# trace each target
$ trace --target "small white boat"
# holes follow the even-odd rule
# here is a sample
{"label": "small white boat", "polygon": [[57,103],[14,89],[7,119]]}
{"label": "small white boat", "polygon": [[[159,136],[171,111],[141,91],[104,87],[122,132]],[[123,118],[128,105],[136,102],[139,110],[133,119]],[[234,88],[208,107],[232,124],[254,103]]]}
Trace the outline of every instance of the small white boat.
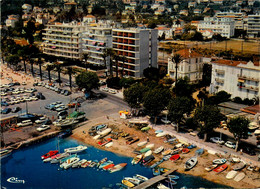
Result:
{"label": "small white boat", "polygon": [[227,160],[224,158],[220,159],[217,159],[213,160],[213,164],[217,164],[220,165],[226,163]]}
{"label": "small white boat", "polygon": [[125,177],[124,179],[136,185],[139,185],[141,181],[138,179],[130,177]]}
{"label": "small white boat", "polygon": [[163,151],[165,149],[163,148],[165,147],[161,146],[159,147],[153,151],[156,155],[157,154]]}
{"label": "small white boat", "polygon": [[110,173],[111,173],[122,170],[127,164],[128,163],[121,163],[119,164],[118,164],[113,167],[109,169]]}
{"label": "small white boat", "polygon": [[161,183],[160,182],[157,186],[158,189],[170,189],[170,188],[166,186]]}
{"label": "small white boat", "polygon": [[156,134],[156,137],[162,137],[166,135],[168,133],[165,132],[160,133]]}
{"label": "small white boat", "polygon": [[81,159],[77,157],[73,157],[69,159],[65,162],[60,165],[60,168],[68,169],[69,168],[74,164],[78,162],[78,161]]}
{"label": "small white boat", "polygon": [[78,153],[83,151],[87,149],[87,146],[86,146],[78,145],[80,146],[70,148],[64,149],[64,152],[71,153]]}
{"label": "small white boat", "polygon": [[226,176],[227,179],[232,179],[236,176],[238,172],[233,170],[231,171],[229,171]]}
{"label": "small white boat", "polygon": [[92,138],[95,140],[99,139],[100,135],[97,135]]}
{"label": "small white boat", "polygon": [[147,151],[144,155],[144,157],[146,157],[152,155],[152,151],[151,150]]}
{"label": "small white boat", "polygon": [[102,131],[98,131],[97,133],[101,136],[99,137],[103,137],[109,134],[112,130],[111,128],[108,128]]}
{"label": "small white boat", "polygon": [[234,179],[234,180],[238,182],[242,180],[243,178],[244,180],[245,175],[246,174],[242,172],[238,174],[237,174]]}
{"label": "small white boat", "polygon": [[238,163],[242,160],[241,159],[237,157],[233,157],[232,159],[231,157],[231,161],[234,163]]}
{"label": "small white boat", "polygon": [[197,163],[198,162],[197,157],[192,157],[186,161],[185,164],[185,169],[188,170],[192,169]]}
{"label": "small white boat", "polygon": [[255,130],[254,134],[256,135],[260,135],[260,129],[256,129],[258,130]]}
{"label": "small white boat", "polygon": [[144,141],[139,143],[136,145],[140,147],[145,145],[146,143],[147,145],[147,141]]}
{"label": "small white boat", "polygon": [[72,165],[72,168],[76,168],[79,167],[86,162],[88,161],[85,159],[83,159],[81,160],[76,163]]}
{"label": "small white boat", "polygon": [[150,148],[150,149],[154,148],[154,144],[149,144],[145,146],[147,147],[145,148]]}
{"label": "small white boat", "polygon": [[113,144],[113,142],[110,142],[106,144],[105,147],[108,148],[112,146]]}
{"label": "small white boat", "polygon": [[148,180],[148,178],[144,176],[137,174],[133,177],[139,180],[143,181],[143,182]]}

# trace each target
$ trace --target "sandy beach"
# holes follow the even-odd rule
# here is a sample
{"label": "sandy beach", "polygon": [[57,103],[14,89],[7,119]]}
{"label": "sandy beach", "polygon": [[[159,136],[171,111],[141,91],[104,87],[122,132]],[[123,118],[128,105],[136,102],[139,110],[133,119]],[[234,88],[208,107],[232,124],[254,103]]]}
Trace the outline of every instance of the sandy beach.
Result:
{"label": "sandy beach", "polygon": [[[160,138],[156,137],[153,129],[151,129],[147,132],[144,133],[137,129],[128,127],[128,121],[117,118],[115,118],[120,116],[113,115],[108,119],[105,117],[101,117],[93,121],[88,121],[82,126],[74,130],[72,137],[89,145],[106,150],[119,154],[130,157],[134,157],[137,155],[132,152],[136,149],[141,149],[141,147],[138,148],[137,144],[141,141],[145,141],[149,136],[149,142],[155,144],[154,149],[162,145],[166,148],[173,148],[174,146],[168,143],[164,143],[165,139],[164,137]],[[212,160],[213,160],[218,158],[222,156],[210,155],[207,151],[202,155],[198,158],[198,163],[192,170],[186,171],[184,169],[184,162],[191,157],[194,156],[195,152],[199,148],[196,148],[191,150],[189,154],[180,154],[181,158],[175,162],[167,161],[163,162],[160,166],[165,168],[176,169],[179,173],[190,174],[190,175],[202,177],[210,181],[221,184],[236,188],[255,188],[260,187],[260,181],[259,174],[245,169],[242,171],[247,175],[242,181],[238,182],[231,180],[227,180],[225,177],[227,173],[231,170],[232,163],[228,162],[228,169],[221,173],[217,175],[214,171],[209,172],[205,171],[205,167],[211,164]],[[130,145],[126,145],[126,139],[121,137],[116,140],[113,140],[113,146],[109,148],[102,147],[97,143],[98,141],[93,139],[93,136],[88,135],[88,131],[91,127],[100,124],[106,124],[116,132],[122,131],[125,133],[139,137],[140,141]],[[160,153],[159,155],[154,155],[156,159],[152,162],[159,160],[163,157]]]}

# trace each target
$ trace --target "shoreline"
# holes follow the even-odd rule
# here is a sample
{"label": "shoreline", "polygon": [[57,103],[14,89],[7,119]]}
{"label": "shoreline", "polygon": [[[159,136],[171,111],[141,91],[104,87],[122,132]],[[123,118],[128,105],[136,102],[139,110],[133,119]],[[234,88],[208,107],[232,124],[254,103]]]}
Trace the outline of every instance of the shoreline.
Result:
{"label": "shoreline", "polygon": [[[96,148],[112,152],[113,153],[133,158],[138,154],[131,153],[136,149],[141,149],[141,147],[137,148],[137,143],[145,140],[148,136],[150,140],[150,143],[154,143],[155,145],[154,149],[162,145],[166,148],[172,148],[173,146],[169,144],[164,143],[164,139],[156,137],[152,129],[147,133],[143,133],[139,130],[133,128],[129,128],[126,124],[127,120],[120,120],[118,123],[118,120],[109,120],[94,124],[91,121],[83,126],[77,128],[73,130],[73,134],[71,137],[74,139]],[[245,169],[242,172],[246,173],[247,176],[241,181],[237,182],[233,180],[229,180],[225,178],[226,174],[231,170],[232,163],[226,163],[229,165],[227,170],[219,174],[212,171],[207,173],[204,168],[208,166],[214,159],[221,158],[217,156],[210,154],[204,150],[204,154],[198,157],[198,164],[192,169],[188,171],[184,171],[184,162],[191,157],[194,156],[195,152],[198,148],[194,148],[196,149],[191,149],[190,153],[186,154],[180,154],[181,158],[175,162],[167,161],[163,162],[159,167],[164,167],[170,169],[177,169],[177,173],[186,174],[202,178],[212,182],[230,187],[237,188],[258,188],[260,185],[260,179],[256,177],[258,176],[257,173],[249,171]],[[113,146],[109,148],[103,147],[97,144],[98,141],[93,139],[93,137],[88,134],[88,130],[94,125],[98,125],[101,124],[107,124],[109,128],[119,129],[123,131],[136,136],[141,139],[137,142],[131,145],[127,145],[125,139],[121,137],[116,140],[113,139]],[[164,156],[156,154],[154,162],[159,160]]]}

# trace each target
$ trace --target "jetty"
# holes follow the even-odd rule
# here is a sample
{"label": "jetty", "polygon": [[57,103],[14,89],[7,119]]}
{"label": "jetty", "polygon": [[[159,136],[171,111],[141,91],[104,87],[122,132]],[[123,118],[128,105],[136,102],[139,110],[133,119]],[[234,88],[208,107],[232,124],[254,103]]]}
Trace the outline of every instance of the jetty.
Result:
{"label": "jetty", "polygon": [[167,179],[167,176],[176,171],[178,170],[176,169],[172,169],[168,171],[162,175],[159,175],[148,180],[133,188],[134,189],[144,189],[152,186],[157,183],[166,179]]}

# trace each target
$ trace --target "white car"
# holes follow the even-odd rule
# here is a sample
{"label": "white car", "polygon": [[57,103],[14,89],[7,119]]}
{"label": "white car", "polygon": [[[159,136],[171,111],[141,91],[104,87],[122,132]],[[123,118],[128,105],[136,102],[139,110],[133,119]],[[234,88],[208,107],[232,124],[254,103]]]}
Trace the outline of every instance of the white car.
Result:
{"label": "white car", "polygon": [[49,125],[43,125],[39,127],[35,130],[39,131],[43,131],[51,128],[50,127]]}
{"label": "white car", "polygon": [[165,118],[162,118],[161,121],[166,124],[170,124],[171,122],[171,121]]}
{"label": "white car", "polygon": [[228,141],[225,143],[225,147],[226,145],[227,147],[235,149],[236,146],[235,143],[231,142],[232,141]]}
{"label": "white car", "polygon": [[17,124],[18,127],[21,127],[31,125],[33,124],[31,120],[25,120]]}
{"label": "white car", "polygon": [[34,122],[38,124],[39,124],[44,122],[46,119],[46,117],[40,117],[39,119]]}
{"label": "white car", "polygon": [[108,92],[109,90],[110,89],[106,87],[101,89],[101,90],[105,92]]}
{"label": "white car", "polygon": [[32,100],[35,101],[39,100],[38,99],[38,98],[34,96],[29,98]]}
{"label": "white car", "polygon": [[112,89],[111,90],[110,88],[108,92],[112,94],[116,94],[117,93],[116,90]]}
{"label": "white car", "polygon": [[216,143],[220,144],[224,144],[225,142],[218,137],[214,137],[210,138],[210,141]]}

